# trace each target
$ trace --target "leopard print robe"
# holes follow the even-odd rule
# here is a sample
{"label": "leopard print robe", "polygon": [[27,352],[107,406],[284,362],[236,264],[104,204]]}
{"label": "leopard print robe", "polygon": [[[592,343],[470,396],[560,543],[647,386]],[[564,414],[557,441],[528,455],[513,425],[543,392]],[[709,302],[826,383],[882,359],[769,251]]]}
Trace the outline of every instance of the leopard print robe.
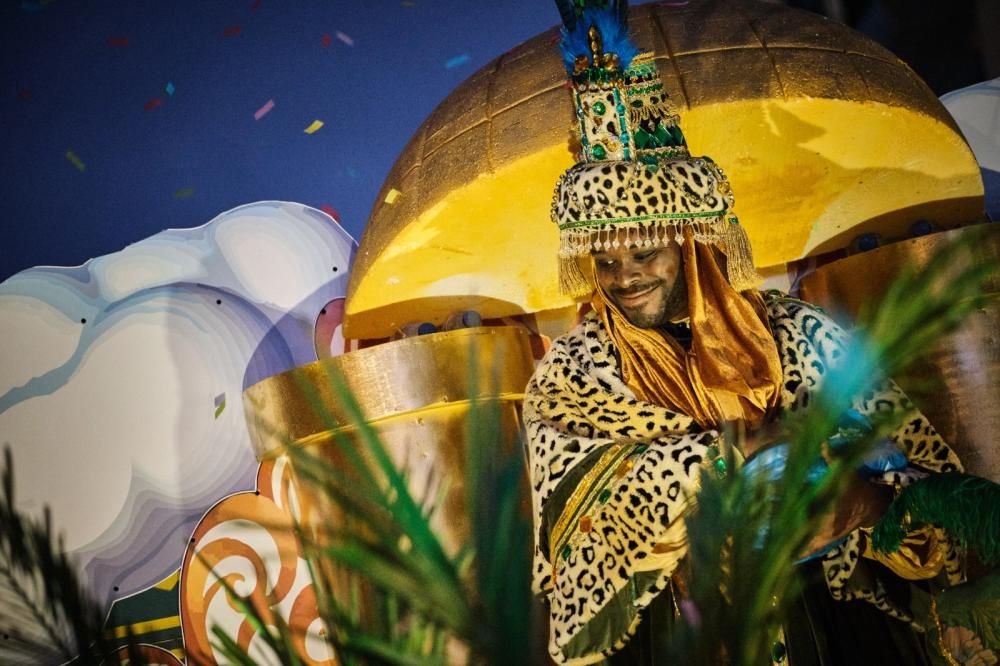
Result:
{"label": "leopard print robe", "polygon": [[[708,448],[719,440],[719,430],[702,430],[689,416],[638,400],[622,380],[614,348],[599,319],[591,312],[577,327],[554,342],[527,387],[524,408],[535,527],[534,590],[546,599],[550,610],[550,655],[559,663],[585,664],[598,662],[622,647],[637,627],[642,609],[665,587],[687,544],[681,515],[696,492],[697,477]],[[765,299],[783,370],[780,406],[787,411],[804,408],[831,365],[845,354],[846,334],[833,320],[813,305],[771,293]],[[867,416],[883,410],[905,410],[908,418],[891,438],[908,457],[909,467],[872,479],[899,487],[927,473],[962,470],[958,458],[892,381],[882,379],[855,401],[854,408]],[[830,592],[838,600],[863,599],[904,621],[916,622],[906,609],[894,607],[864,553],[868,545],[866,533],[857,530],[824,557],[823,566]],[[953,581],[960,576],[959,554],[943,539],[948,552],[945,568]]]}

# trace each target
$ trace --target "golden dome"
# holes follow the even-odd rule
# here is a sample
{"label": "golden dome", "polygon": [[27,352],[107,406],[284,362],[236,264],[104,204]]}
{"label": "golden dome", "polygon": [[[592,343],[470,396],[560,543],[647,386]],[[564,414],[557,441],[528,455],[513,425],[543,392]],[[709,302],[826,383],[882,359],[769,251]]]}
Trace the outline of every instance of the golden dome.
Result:
{"label": "golden dome", "polygon": [[[753,243],[758,267],[779,267],[791,260],[845,246],[857,234],[876,229],[887,236],[901,235],[915,219],[929,219],[945,226],[977,218],[983,211],[983,186],[975,159],[950,116],[927,86],[899,59],[861,34],[820,16],[778,5],[740,0],[692,1],[685,6],[643,5],[631,9],[630,29],[637,46],[654,52],[665,88],[677,105],[692,155],[709,155],[727,172],[736,196],[736,209]],[[348,286],[345,333],[352,338],[383,338],[409,320],[439,322],[456,309],[476,309],[486,318],[569,306],[558,292],[556,273],[557,230],[548,217],[552,193],[558,175],[575,162],[569,148],[574,106],[553,29],[496,58],[465,81],[436,108],[407,144],[387,177],[362,236]]]}

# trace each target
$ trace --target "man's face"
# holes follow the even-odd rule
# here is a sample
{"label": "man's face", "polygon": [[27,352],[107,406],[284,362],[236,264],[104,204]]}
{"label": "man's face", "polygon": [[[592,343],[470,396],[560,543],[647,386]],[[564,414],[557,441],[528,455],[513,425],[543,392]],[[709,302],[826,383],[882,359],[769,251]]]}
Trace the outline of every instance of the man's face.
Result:
{"label": "man's face", "polygon": [[610,249],[593,253],[596,279],[599,285],[633,325],[644,328],[654,328],[686,315],[686,283],[683,277],[680,247],[672,242],[663,247]]}

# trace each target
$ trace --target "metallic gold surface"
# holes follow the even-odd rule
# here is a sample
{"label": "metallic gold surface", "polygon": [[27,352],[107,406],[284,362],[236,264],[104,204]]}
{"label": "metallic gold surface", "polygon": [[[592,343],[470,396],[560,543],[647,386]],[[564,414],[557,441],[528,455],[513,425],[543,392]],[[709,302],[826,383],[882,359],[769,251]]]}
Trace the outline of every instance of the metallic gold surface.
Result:
{"label": "metallic gold surface", "polygon": [[[953,121],[931,91],[895,56],[857,32],[816,15],[776,4],[734,0],[694,0],[685,6],[642,5],[631,9],[630,27],[635,43],[654,52],[666,90],[677,103],[692,153],[710,155],[726,170],[736,195],[737,211],[753,242],[758,266],[773,266],[845,245],[858,233],[873,229],[892,236],[920,217],[948,224],[976,218],[982,211],[982,184],[976,162]],[[481,306],[486,317],[531,312],[569,305],[556,288],[556,230],[548,219],[552,190],[558,175],[574,161],[569,148],[574,107],[553,30],[522,43],[473,74],[434,110],[401,153],[374,205],[350,276],[344,334],[358,339],[383,337],[410,320],[440,322],[452,311]],[[392,187],[403,194],[391,205],[383,200]]]}
{"label": "metallic gold surface", "polygon": [[[959,455],[968,472],[1000,482],[1000,329],[1000,273],[995,272],[985,288],[988,298],[984,307],[974,312],[958,330],[937,344],[906,374],[895,379]],[[904,241],[842,259],[822,267],[802,280],[802,297],[829,309],[834,316],[847,325],[866,302],[877,304],[894,277],[904,268],[918,269],[929,261],[948,240],[963,236],[968,227]],[[1000,226],[990,225],[987,229],[989,236],[973,248],[976,261],[1000,267]]]}
{"label": "metallic gold surface", "polygon": [[[280,455],[287,441],[312,451],[340,470],[349,470],[340,436],[358,445],[356,450],[365,458],[370,454],[330,385],[330,373],[340,373],[359,403],[368,423],[382,440],[397,467],[406,475],[411,492],[425,508],[436,507],[432,524],[453,555],[469,533],[465,509],[465,459],[466,419],[472,400],[497,399],[501,421],[496,446],[514,447],[521,429],[520,402],[534,366],[527,332],[515,327],[480,327],[407,338],[316,362],[263,381],[245,390],[244,398],[251,437],[258,458]],[[317,530],[340,523],[340,510],[296,475],[297,499],[304,523]],[[478,387],[469,386],[471,363],[477,364]],[[316,408],[308,393],[316,391],[323,409]]]}
{"label": "metallic gold surface", "polygon": [[[436,406],[417,412],[383,419],[371,424],[388,451],[394,463],[406,476],[411,494],[427,512],[433,511],[432,527],[442,540],[448,553],[454,555],[467,539],[470,527],[466,507],[466,430],[470,401],[461,401]],[[320,527],[341,524],[343,512],[321,492],[317,492],[307,484],[298,479],[299,504],[312,508],[306,522]],[[499,402],[499,441],[489,443],[509,451],[518,444],[518,435],[521,430],[520,401],[509,397]],[[343,471],[352,469],[343,448],[330,433],[313,438],[306,448],[330,463],[334,468]],[[351,430],[345,432],[364,457],[369,458],[369,452]]]}
{"label": "metallic gold surface", "polygon": [[[471,399],[491,397],[520,402],[533,369],[529,338],[524,330],[514,327],[477,327],[406,338],[321,360],[269,378],[250,387],[243,393],[252,444],[259,459],[274,454],[284,447],[284,438],[294,442],[310,441],[330,431],[331,420],[339,429],[353,423],[331,387],[330,376],[339,373],[360,406],[367,422],[377,424],[381,421]],[[474,358],[478,366],[479,386],[474,390],[469,384],[469,372]],[[327,415],[316,409],[309,396],[313,390]]]}

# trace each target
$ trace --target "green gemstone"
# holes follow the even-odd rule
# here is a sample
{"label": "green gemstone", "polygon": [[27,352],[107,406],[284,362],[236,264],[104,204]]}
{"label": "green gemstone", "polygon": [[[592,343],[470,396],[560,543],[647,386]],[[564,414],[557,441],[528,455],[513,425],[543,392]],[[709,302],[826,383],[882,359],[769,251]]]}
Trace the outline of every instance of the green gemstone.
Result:
{"label": "green gemstone", "polygon": [[777,663],[781,663],[785,660],[787,653],[784,643],[780,641],[776,641],[772,646],[771,655],[773,661]]}
{"label": "green gemstone", "polygon": [[605,148],[602,145],[598,144],[591,149],[591,153],[594,158],[600,160],[605,158],[606,154]]}
{"label": "green gemstone", "polygon": [[598,497],[599,503],[604,504],[610,499],[611,495],[611,491],[609,489],[605,489],[601,491]]}
{"label": "green gemstone", "polygon": [[604,103],[599,101],[592,104],[593,111],[598,115],[602,115],[606,112],[606,107]]}
{"label": "green gemstone", "polygon": [[727,464],[724,458],[718,458],[713,462],[713,466],[715,469],[717,477],[721,479],[725,478],[727,474]]}
{"label": "green gemstone", "polygon": [[634,138],[636,147],[641,150],[647,148],[649,146],[651,138],[647,132],[641,128],[639,128],[634,131]]}
{"label": "green gemstone", "polygon": [[572,548],[568,545],[567,545],[562,548],[561,555],[564,561],[569,559],[572,552]]}
{"label": "green gemstone", "polygon": [[672,135],[668,129],[662,124],[658,124],[654,133],[653,137],[656,141],[658,146],[662,146],[673,145],[670,143]]}

